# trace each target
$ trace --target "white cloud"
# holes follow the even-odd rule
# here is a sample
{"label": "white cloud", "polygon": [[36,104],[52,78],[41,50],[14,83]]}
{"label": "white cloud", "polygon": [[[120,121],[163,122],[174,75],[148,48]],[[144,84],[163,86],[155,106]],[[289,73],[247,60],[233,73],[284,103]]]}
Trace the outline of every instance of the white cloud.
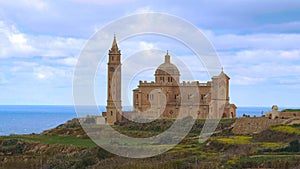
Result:
{"label": "white cloud", "polygon": [[86,40],[75,38],[66,37],[46,36],[34,35],[26,34],[21,32],[13,25],[8,24],[0,20],[0,43],[1,45],[0,58],[19,57],[23,58],[36,56],[47,57],[73,57],[78,55]]}
{"label": "white cloud", "polygon": [[142,50],[150,50],[155,48],[155,45],[153,43],[149,43],[144,41],[140,41],[142,42],[139,42],[139,49]]}
{"label": "white cloud", "polygon": [[33,8],[39,10],[45,10],[47,7],[47,5],[45,1],[37,0],[20,0],[28,7]]}
{"label": "white cloud", "polygon": [[296,60],[300,60],[300,50],[293,50],[289,51],[281,51],[279,55],[280,58],[287,59]]}
{"label": "white cloud", "polygon": [[145,7],[141,7],[135,10],[133,13],[143,13],[154,12],[153,8],[152,10],[150,6],[143,6]]}
{"label": "white cloud", "polygon": [[125,3],[130,3],[136,1],[134,0],[68,0],[71,1],[79,3],[88,4],[104,5],[113,5]]}
{"label": "white cloud", "polygon": [[0,58],[12,56],[14,56],[19,53],[25,55],[31,52],[34,52],[35,49],[29,44],[28,43],[28,37],[24,34],[18,31],[14,25],[9,25],[2,21],[0,21],[0,37],[1,47]]}
{"label": "white cloud", "polygon": [[300,65],[299,67],[300,59],[300,55],[299,57],[300,50],[244,50],[246,51],[241,51],[226,53],[220,53],[220,57],[223,63],[224,63],[225,71],[232,75],[232,80],[233,84],[242,85],[250,85],[262,83],[278,84],[282,84],[283,81],[290,81],[290,77],[291,78],[297,77],[300,73]]}
{"label": "white cloud", "polygon": [[77,63],[78,59],[77,58],[73,58],[69,57],[69,58],[58,59],[53,62],[56,63],[66,66],[68,66],[75,67]]}
{"label": "white cloud", "polygon": [[277,24],[267,24],[261,27],[263,28],[260,29],[265,30],[270,30],[285,31],[290,31],[299,30],[300,25],[300,21],[294,21],[290,22],[286,22]]}
{"label": "white cloud", "polygon": [[205,33],[208,38],[218,50],[231,50],[248,49],[252,49],[259,50],[257,49],[266,50],[285,50],[300,49],[300,46],[297,44],[300,44],[300,34],[279,34],[269,33],[263,34],[259,33],[255,34],[247,34],[243,35],[233,34],[225,34],[217,35],[213,32],[209,30],[204,30],[203,32]]}
{"label": "white cloud", "polygon": [[130,56],[136,54],[136,52],[151,50],[155,49],[159,49],[159,44],[156,42],[152,42],[141,40],[125,40],[127,41],[122,41],[122,42],[118,44],[120,49],[121,49],[122,54],[122,58],[125,58]]}
{"label": "white cloud", "polygon": [[60,76],[58,77],[62,77],[66,76],[66,72],[64,70],[48,66],[39,66],[34,68],[34,74],[37,78],[42,80],[47,79],[54,77],[58,78],[56,77]]}
{"label": "white cloud", "polygon": [[24,67],[31,67],[39,65],[38,64],[34,62],[19,61],[13,62],[14,65],[16,65]]}
{"label": "white cloud", "polygon": [[241,35],[228,34],[226,35],[216,35],[211,32],[207,32],[209,33],[208,37],[211,38],[216,47],[220,51],[219,54],[226,71],[231,75],[231,82],[235,85],[254,85],[267,83],[270,85],[283,84],[291,87],[295,83],[290,83],[292,79],[300,74],[300,48],[298,44],[300,43],[300,34],[263,34]]}
{"label": "white cloud", "polygon": [[232,79],[230,83],[234,84],[235,85],[251,85],[256,84],[260,82],[263,82],[264,80],[264,78],[254,77],[250,77],[238,75],[234,76],[230,78]]}
{"label": "white cloud", "polygon": [[14,73],[17,72],[18,72],[24,69],[25,68],[31,68],[37,66],[38,64],[34,62],[33,62],[18,61],[14,62],[13,62],[11,66],[10,71]]}
{"label": "white cloud", "polygon": [[47,1],[43,0],[15,0],[13,1],[0,1],[0,5],[5,6],[14,7],[20,9],[25,7],[26,8],[29,10],[35,10],[45,12],[49,7],[49,5]]}
{"label": "white cloud", "polygon": [[282,84],[300,84],[300,78],[298,77],[294,78],[286,79],[279,79],[279,83]]}

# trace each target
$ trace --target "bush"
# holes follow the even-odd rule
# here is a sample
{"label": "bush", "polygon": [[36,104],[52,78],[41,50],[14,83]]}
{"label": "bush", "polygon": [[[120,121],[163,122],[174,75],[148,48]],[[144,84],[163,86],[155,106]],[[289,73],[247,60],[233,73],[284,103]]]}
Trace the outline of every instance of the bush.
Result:
{"label": "bush", "polygon": [[9,146],[16,145],[18,141],[17,139],[9,139],[11,140],[4,141],[2,145],[5,146]]}
{"label": "bush", "polygon": [[278,152],[300,152],[300,144],[298,140],[295,140],[290,142],[288,147],[275,150]]}

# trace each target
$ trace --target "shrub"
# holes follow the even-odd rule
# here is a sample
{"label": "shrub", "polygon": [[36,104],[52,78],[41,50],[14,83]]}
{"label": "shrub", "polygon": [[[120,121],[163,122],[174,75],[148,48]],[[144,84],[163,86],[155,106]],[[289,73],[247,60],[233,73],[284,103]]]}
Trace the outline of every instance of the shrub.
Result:
{"label": "shrub", "polygon": [[292,134],[296,134],[300,135],[300,129],[292,126],[277,126],[270,128],[274,131],[286,133]]}

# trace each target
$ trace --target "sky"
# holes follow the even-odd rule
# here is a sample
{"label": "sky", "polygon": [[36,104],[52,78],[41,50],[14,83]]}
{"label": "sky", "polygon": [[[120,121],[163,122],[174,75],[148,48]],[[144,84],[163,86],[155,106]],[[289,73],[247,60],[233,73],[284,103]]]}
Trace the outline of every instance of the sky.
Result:
{"label": "sky", "polygon": [[[299,107],[300,81],[300,1],[296,0],[285,1],[261,0],[246,0],[242,1],[236,0],[221,1],[211,0],[170,1],[156,0],[67,0],[58,1],[48,0],[17,0],[13,1],[0,1],[0,105],[73,105],[72,85],[74,70],[81,51],[89,39],[101,28],[119,18],[133,14],[147,12],[160,12],[177,16],[193,24],[201,30],[215,47],[225,71],[230,78],[230,101],[238,106],[265,106],[270,107],[275,104],[281,107]],[[132,53],[148,49],[169,50],[171,54],[177,55],[191,65],[193,71],[197,72],[198,65],[187,60],[189,53],[184,53],[185,49],[177,42],[160,37],[143,36],[130,39],[119,44],[124,58]],[[106,70],[100,68],[96,81],[100,89],[96,89],[98,104],[105,105],[106,95]],[[146,71],[145,75],[138,77],[153,81],[153,72]],[[203,81],[210,80],[206,76],[199,75],[197,80]],[[129,88],[127,93],[132,93]],[[133,87],[137,84],[131,84]]]}

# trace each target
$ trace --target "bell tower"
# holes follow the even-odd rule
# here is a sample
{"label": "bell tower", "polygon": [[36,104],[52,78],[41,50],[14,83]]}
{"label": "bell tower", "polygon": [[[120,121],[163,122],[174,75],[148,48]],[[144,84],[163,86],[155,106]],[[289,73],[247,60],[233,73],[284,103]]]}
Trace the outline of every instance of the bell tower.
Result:
{"label": "bell tower", "polygon": [[108,76],[107,97],[107,102],[106,111],[107,123],[110,124],[114,124],[115,122],[122,121],[122,114],[121,93],[121,53],[118,47],[116,38],[114,35],[114,37],[111,49],[109,51],[108,56],[109,54],[108,61]]}

